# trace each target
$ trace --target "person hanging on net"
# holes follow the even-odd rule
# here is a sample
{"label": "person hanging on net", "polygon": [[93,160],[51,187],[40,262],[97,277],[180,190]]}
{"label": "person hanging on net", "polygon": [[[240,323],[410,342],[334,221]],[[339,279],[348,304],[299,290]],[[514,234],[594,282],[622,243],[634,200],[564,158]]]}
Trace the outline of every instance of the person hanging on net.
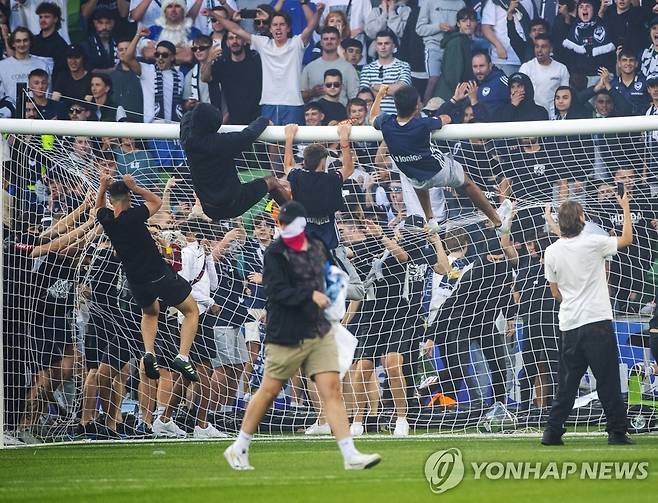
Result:
{"label": "person hanging on net", "polygon": [[[103,173],[96,198],[97,218],[111,242],[119,258],[135,301],[142,311],[141,330],[145,351],[142,361],[146,375],[152,379],[158,379],[160,375],[155,355],[155,346],[160,308],[159,299],[179,310],[185,316],[181,326],[179,352],[171,366],[189,381],[198,381],[198,374],[190,362],[189,353],[197,330],[199,315],[198,307],[191,294],[191,285],[167,265],[147,227],[147,220],[161,209],[162,201],[158,196],[137,184],[132,176],[124,175],[122,180],[114,181],[109,173]],[[132,193],[141,197],[145,203],[131,208]],[[113,209],[106,208],[106,191],[108,196]]]}
{"label": "person hanging on net", "polygon": [[291,199],[289,192],[273,174],[247,183],[241,183],[234,159],[244,151],[248,150],[269,124],[269,120],[261,116],[240,132],[218,133],[218,129],[222,124],[222,115],[218,109],[207,103],[199,103],[195,108],[189,111],[183,116],[180,126],[180,142],[183,147],[187,157],[194,189],[201,202],[205,214],[213,220],[234,218],[242,215],[269,193],[277,203],[283,204]]}
{"label": "person hanging on net", "polygon": [[382,113],[380,116],[380,106],[382,99],[388,94],[388,86],[381,85],[371,110],[371,116],[375,118],[373,126],[381,131],[392,159],[399,170],[408,177],[417,195],[426,218],[427,226],[430,231],[435,233],[439,231],[439,224],[432,211],[429,189],[435,187],[452,187],[466,194],[476,207],[482,210],[496,227],[501,227],[501,220],[510,221],[512,207],[510,203],[502,205],[498,214],[477,185],[465,174],[461,165],[449,156],[441,152],[431,142],[431,133],[450,123],[452,119],[447,115],[441,115],[437,118],[418,117],[421,105],[418,93],[412,86],[404,86],[395,91],[394,98],[397,115]]}

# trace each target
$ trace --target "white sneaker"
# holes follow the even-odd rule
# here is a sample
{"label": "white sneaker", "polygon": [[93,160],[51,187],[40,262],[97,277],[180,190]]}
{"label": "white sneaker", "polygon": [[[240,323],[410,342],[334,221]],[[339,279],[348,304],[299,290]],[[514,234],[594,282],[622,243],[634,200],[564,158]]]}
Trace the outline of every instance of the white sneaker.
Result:
{"label": "white sneaker", "polygon": [[344,462],[344,466],[345,470],[362,470],[370,468],[378,464],[381,460],[380,455],[375,453],[371,454],[366,454],[358,452],[356,454],[352,455],[350,459]]}
{"label": "white sneaker", "polygon": [[163,422],[159,417],[153,422],[152,429],[153,433],[155,437],[176,438],[184,438],[188,435],[171,419],[167,422]]}
{"label": "white sneaker", "polygon": [[440,230],[440,225],[436,217],[433,217],[426,223],[425,228],[430,234],[438,234]]}
{"label": "white sneaker", "polygon": [[351,424],[350,428],[350,432],[353,437],[363,436],[364,432],[364,427],[362,422],[356,422],[356,421]]}
{"label": "white sneaker", "polygon": [[656,309],[656,305],[655,301],[651,301],[646,304],[641,308],[639,310],[639,315],[644,316],[653,316],[654,313]]}
{"label": "white sneaker", "polygon": [[255,468],[249,464],[248,454],[247,450],[240,452],[236,449],[234,444],[231,444],[224,452],[223,454],[230,467],[236,470],[252,470]]}
{"label": "white sneaker", "polygon": [[409,436],[410,427],[406,417],[396,419],[396,425],[393,434],[395,436],[399,436],[404,437]]}
{"label": "white sneaker", "polygon": [[512,222],[514,211],[514,205],[509,199],[505,199],[497,209],[496,211],[502,224],[496,229],[502,234],[508,234],[511,230]]}
{"label": "white sneaker", "polygon": [[320,425],[318,421],[317,421],[305,430],[305,435],[331,435],[331,429],[329,424],[327,423]]}
{"label": "white sneaker", "polygon": [[201,428],[199,425],[195,426],[193,435],[195,439],[201,439],[224,438],[228,438],[228,434],[218,430],[209,422],[206,428]]}

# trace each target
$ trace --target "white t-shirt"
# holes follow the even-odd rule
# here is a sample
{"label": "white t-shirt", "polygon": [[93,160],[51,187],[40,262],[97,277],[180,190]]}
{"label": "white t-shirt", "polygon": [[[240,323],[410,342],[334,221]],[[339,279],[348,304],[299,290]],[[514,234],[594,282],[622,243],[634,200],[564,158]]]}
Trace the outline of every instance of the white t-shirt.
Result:
{"label": "white t-shirt", "polygon": [[[512,48],[508,35],[507,28],[507,11],[493,2],[488,0],[485,4],[482,10],[482,16],[481,25],[491,25],[496,36],[507,52],[508,60],[501,59],[497,56],[495,46],[490,48],[492,63],[495,65],[520,65],[521,61]],[[520,2],[529,14],[530,19],[534,19],[535,15],[534,8],[532,0],[521,0]],[[519,20],[515,18],[515,26],[517,31],[522,38],[526,38]]]}
{"label": "white t-shirt", "polygon": [[[141,69],[140,81],[143,94],[143,120],[146,124],[154,121],[156,115],[155,90],[156,73],[154,64],[140,63]],[[170,121],[172,120],[171,114],[174,83],[174,72],[178,72],[180,81],[181,91],[184,85],[184,77],[180,71],[173,69],[163,71],[163,94],[164,116],[165,120]],[[176,118],[172,119],[177,122]]]}
{"label": "white t-shirt", "polygon": [[[199,12],[193,21],[193,26],[200,30],[203,34],[208,35],[212,32],[212,27],[211,18],[201,14],[204,8],[210,11],[214,7],[218,7],[222,5],[218,0],[202,0],[201,6]],[[239,10],[235,0],[227,0],[226,3],[229,7],[235,11]],[[196,2],[196,0],[187,0],[186,11],[186,15],[189,15],[189,12]]]}
{"label": "white t-shirt", "polygon": [[[15,0],[11,0],[10,5],[11,10],[10,21],[10,27],[12,31],[17,27],[22,26],[27,28],[35,35],[39,34],[41,30],[39,23],[39,17],[36,13],[36,9],[43,0],[26,0],[22,3]],[[71,43],[68,31],[68,10],[67,1],[63,0],[46,0],[60,7],[62,13],[61,20],[61,26],[58,32],[67,43]]]}
{"label": "white t-shirt", "polygon": [[[161,16],[163,12],[161,6],[161,2],[157,0],[151,0],[151,2],[147,8],[142,19],[138,21],[142,25],[147,27],[155,25],[155,21]],[[129,12],[133,13],[131,12],[144,0],[130,0]],[[131,14],[130,16],[131,20],[135,21]]]}
{"label": "white t-shirt", "polygon": [[2,87],[3,96],[8,96],[16,103],[16,83],[27,83],[30,72],[36,69],[42,69],[48,72],[49,76],[52,72],[52,59],[35,56],[32,55],[25,59],[17,59],[13,56],[0,61],[0,83]]}
{"label": "white t-shirt", "polygon": [[529,76],[532,82],[534,89],[534,100],[536,104],[545,108],[552,118],[554,112],[554,97],[556,89],[561,86],[568,86],[570,75],[565,65],[554,60],[548,65],[540,65],[535,57],[533,59],[521,65],[519,71]]}
{"label": "white t-shirt", "polygon": [[546,249],[545,256],[545,276],[548,281],[557,285],[562,297],[559,312],[559,327],[561,331],[572,330],[587,324],[605,320],[613,320],[613,315],[609,295],[605,269],[605,259],[617,253],[617,238],[581,232],[581,234],[573,238],[561,238]]}
{"label": "white t-shirt", "polygon": [[257,51],[261,57],[262,72],[263,78],[260,105],[276,105],[299,106],[304,104],[301,93],[301,82],[302,62],[306,46],[302,40],[301,36],[295,36],[288,40],[285,45],[278,47],[271,38],[258,35],[251,35],[251,48]]}

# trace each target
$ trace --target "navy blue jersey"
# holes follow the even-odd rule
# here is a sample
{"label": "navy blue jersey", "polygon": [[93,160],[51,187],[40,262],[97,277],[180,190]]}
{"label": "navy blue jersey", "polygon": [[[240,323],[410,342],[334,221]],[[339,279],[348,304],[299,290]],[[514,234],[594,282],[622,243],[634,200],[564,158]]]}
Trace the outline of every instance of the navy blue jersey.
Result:
{"label": "navy blue jersey", "polygon": [[425,117],[415,117],[403,125],[398,123],[397,116],[383,113],[376,118],[373,125],[376,129],[381,130],[390,154],[398,169],[408,177],[420,181],[424,181],[430,179],[442,169],[442,155],[438,148],[431,144],[431,133],[441,128],[442,124],[441,119]]}
{"label": "navy blue jersey", "polygon": [[612,87],[618,91],[626,100],[631,106],[633,115],[644,115],[650,103],[646,87],[645,77],[638,73],[628,86],[624,84],[620,77],[614,77],[611,82]]}

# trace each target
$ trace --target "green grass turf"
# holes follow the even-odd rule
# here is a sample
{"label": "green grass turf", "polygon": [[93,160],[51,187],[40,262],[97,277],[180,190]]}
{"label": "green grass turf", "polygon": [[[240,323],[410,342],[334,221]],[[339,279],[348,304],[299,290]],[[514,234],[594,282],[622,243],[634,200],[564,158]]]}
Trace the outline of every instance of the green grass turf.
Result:
{"label": "green grass turf", "polygon": [[[538,438],[489,438],[378,439],[357,441],[357,445],[365,452],[378,451],[383,457],[382,463],[373,469],[361,472],[345,472],[334,441],[258,441],[251,445],[251,461],[257,470],[250,472],[236,472],[229,469],[221,454],[228,442],[128,443],[110,445],[90,444],[0,450],[0,501],[64,501],[215,502],[356,502],[360,503],[442,501],[533,503],[596,502],[656,502],[658,488],[658,436],[636,436],[637,446],[607,447],[606,437],[566,437],[566,447],[541,447]],[[649,461],[649,476],[644,480],[580,480],[572,476],[566,480],[474,480],[474,473],[470,466],[473,461],[581,462],[586,461]],[[466,465],[465,479],[460,485],[441,495],[432,494],[424,477],[424,462],[432,452],[451,447],[460,448]]]}

